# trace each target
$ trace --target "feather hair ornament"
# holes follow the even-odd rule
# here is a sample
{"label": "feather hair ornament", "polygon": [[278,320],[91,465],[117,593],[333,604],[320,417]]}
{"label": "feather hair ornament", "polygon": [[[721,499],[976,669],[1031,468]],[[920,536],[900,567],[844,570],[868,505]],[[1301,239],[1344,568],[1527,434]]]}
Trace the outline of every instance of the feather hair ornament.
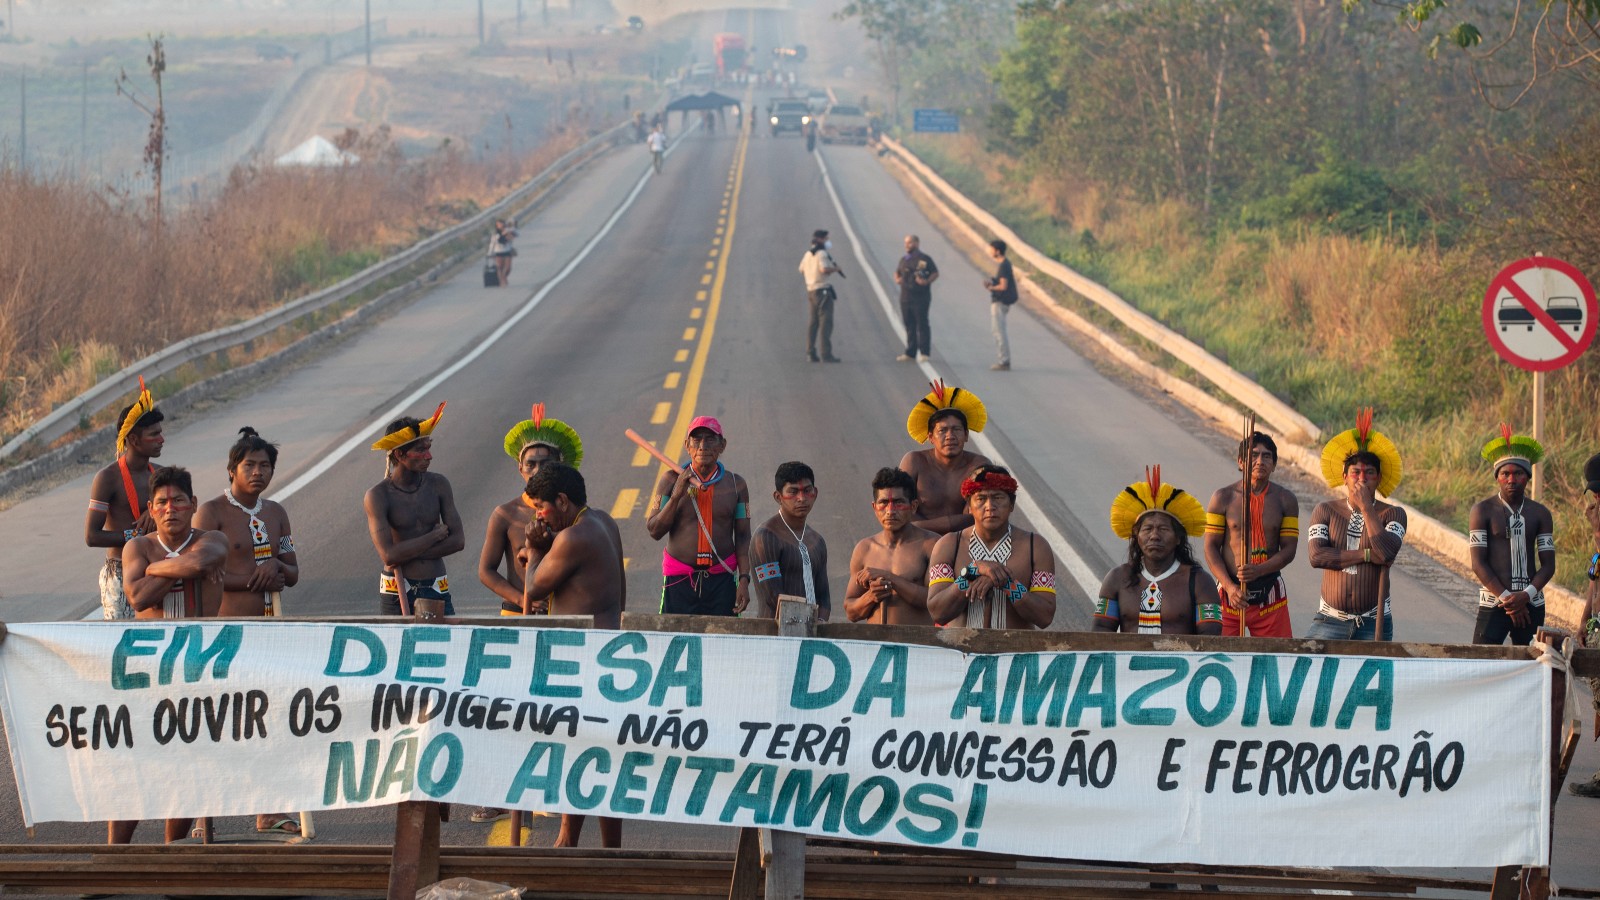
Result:
{"label": "feather hair ornament", "polygon": [[1145,467],[1145,479],[1129,485],[1114,497],[1110,510],[1110,523],[1113,531],[1119,538],[1128,539],[1134,535],[1140,521],[1151,513],[1163,513],[1172,517],[1182,531],[1191,536],[1202,536],[1205,526],[1205,509],[1198,499],[1181,489],[1162,481],[1160,465]]}
{"label": "feather hair ornament", "polygon": [[931,391],[915,405],[908,416],[907,425],[908,434],[917,443],[927,443],[930,431],[929,424],[932,418],[941,411],[954,409],[962,418],[969,433],[981,433],[987,422],[987,411],[983,403],[975,394],[957,387],[946,386],[941,379],[930,383]]}
{"label": "feather hair ornament", "polygon": [[1376,493],[1389,497],[1400,483],[1403,473],[1403,466],[1399,448],[1388,438],[1373,428],[1374,410],[1370,406],[1358,410],[1356,427],[1337,434],[1326,444],[1321,456],[1321,466],[1326,484],[1332,489],[1344,486],[1345,459],[1357,452],[1371,452],[1379,458],[1380,480]]}
{"label": "feather hair ornament", "polygon": [[1542,444],[1530,436],[1513,434],[1509,425],[1501,422],[1500,435],[1486,443],[1481,450],[1481,457],[1492,464],[1492,471],[1497,473],[1502,466],[1508,464],[1517,464],[1531,474],[1532,466],[1542,462],[1546,451]]}
{"label": "feather hair ornament", "polygon": [[522,453],[530,446],[539,445],[547,446],[554,451],[562,462],[575,468],[580,467],[583,457],[582,441],[575,429],[560,420],[546,417],[544,403],[537,403],[532,406],[530,419],[518,423],[507,432],[503,445],[507,455],[520,462]]}
{"label": "feather hair ornament", "polygon": [[154,407],[153,399],[141,375],[139,379],[139,392],[135,401],[128,413],[120,424],[116,442],[116,450],[119,455],[125,450],[127,438],[140,418],[152,411]]}
{"label": "feather hair ornament", "polygon": [[372,450],[387,452],[394,450],[431,435],[442,415],[446,403],[441,401],[433,415],[416,426],[409,426],[386,435],[370,446]]}

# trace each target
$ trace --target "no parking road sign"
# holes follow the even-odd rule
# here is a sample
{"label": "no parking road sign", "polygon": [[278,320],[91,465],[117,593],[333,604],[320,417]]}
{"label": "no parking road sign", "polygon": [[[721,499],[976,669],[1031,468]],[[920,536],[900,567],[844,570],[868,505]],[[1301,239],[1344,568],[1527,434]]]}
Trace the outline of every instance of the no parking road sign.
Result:
{"label": "no parking road sign", "polygon": [[1596,332],[1597,308],[1595,288],[1579,270],[1562,260],[1537,256],[1513,262],[1498,273],[1488,285],[1482,311],[1483,324],[1490,343],[1503,359],[1528,371],[1549,372],[1574,362],[1591,344]]}

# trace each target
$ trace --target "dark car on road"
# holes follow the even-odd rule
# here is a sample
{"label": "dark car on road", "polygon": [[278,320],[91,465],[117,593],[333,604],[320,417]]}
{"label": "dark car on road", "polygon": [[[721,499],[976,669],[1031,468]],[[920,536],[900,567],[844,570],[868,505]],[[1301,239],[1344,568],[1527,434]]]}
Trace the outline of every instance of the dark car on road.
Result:
{"label": "dark car on road", "polygon": [[[1546,306],[1546,312],[1558,326],[1570,328],[1574,333],[1580,332],[1584,317],[1584,309],[1576,297],[1550,297]],[[1496,315],[1496,321],[1502,333],[1515,326],[1525,326],[1528,331],[1532,331],[1536,324],[1534,315],[1515,297],[1504,297],[1500,299]]]}
{"label": "dark car on road", "polygon": [[779,99],[769,104],[769,122],[772,136],[776,136],[788,130],[802,135],[811,121],[810,109],[805,99]]}

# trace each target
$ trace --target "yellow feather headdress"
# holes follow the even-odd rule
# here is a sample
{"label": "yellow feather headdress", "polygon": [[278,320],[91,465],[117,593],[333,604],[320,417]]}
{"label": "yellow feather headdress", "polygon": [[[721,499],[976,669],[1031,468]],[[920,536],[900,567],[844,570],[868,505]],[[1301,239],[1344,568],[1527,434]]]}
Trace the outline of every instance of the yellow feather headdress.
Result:
{"label": "yellow feather headdress", "polygon": [[1161,482],[1160,465],[1146,466],[1146,477],[1144,481],[1131,484],[1118,493],[1111,503],[1110,523],[1114,533],[1120,538],[1128,539],[1132,537],[1142,519],[1151,513],[1164,513],[1172,517],[1187,535],[1199,537],[1204,533],[1206,513],[1203,505],[1192,495],[1172,485]]}
{"label": "yellow feather headdress", "polygon": [[1380,482],[1377,488],[1379,494],[1389,497],[1399,485],[1404,470],[1398,447],[1387,437],[1373,429],[1374,410],[1369,406],[1358,411],[1356,427],[1336,435],[1326,444],[1321,457],[1321,466],[1325,481],[1330,488],[1338,488],[1344,485],[1344,462],[1351,454],[1361,451],[1371,452],[1380,459]]}
{"label": "yellow feather headdress", "polygon": [[124,451],[127,438],[139,419],[154,409],[153,397],[146,387],[143,377],[139,376],[139,392],[135,402],[120,424],[116,442],[116,450],[119,455]]}
{"label": "yellow feather headdress", "polygon": [[986,407],[976,395],[959,388],[945,386],[941,379],[930,383],[931,391],[915,405],[907,419],[907,432],[916,443],[926,443],[929,436],[929,423],[935,414],[946,409],[954,409],[963,416],[969,433],[982,433],[987,421]]}
{"label": "yellow feather headdress", "polygon": [[1541,462],[1545,454],[1545,449],[1540,442],[1529,436],[1513,434],[1508,424],[1501,423],[1501,434],[1484,445],[1481,452],[1482,458],[1492,464],[1492,471],[1497,473],[1504,464],[1518,464],[1527,472],[1531,474],[1532,466]]}
{"label": "yellow feather headdress", "polygon": [[504,448],[507,455],[520,462],[521,454],[531,445],[545,445],[554,450],[565,464],[578,468],[581,464],[583,453],[581,439],[575,430],[561,420],[545,417],[545,404],[537,403],[532,406],[531,419],[520,422],[509,430],[504,439]]}
{"label": "yellow feather headdress", "polygon": [[384,452],[388,452],[431,435],[439,420],[446,405],[445,401],[441,402],[432,416],[428,419],[423,421],[417,426],[403,428],[393,433],[387,435],[371,445],[371,449]]}

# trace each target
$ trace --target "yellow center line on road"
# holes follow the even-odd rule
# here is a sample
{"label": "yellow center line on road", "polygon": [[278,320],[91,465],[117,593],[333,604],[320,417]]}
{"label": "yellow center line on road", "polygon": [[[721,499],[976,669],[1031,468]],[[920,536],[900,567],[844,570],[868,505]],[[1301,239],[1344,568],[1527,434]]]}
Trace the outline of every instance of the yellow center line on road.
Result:
{"label": "yellow center line on road", "polygon": [[[663,446],[674,448],[681,446],[686,437],[689,424],[697,413],[698,398],[707,363],[726,282],[729,253],[722,253],[718,259],[703,324],[688,372],[677,418],[668,437]],[[731,247],[736,229],[739,198],[741,193],[750,134],[748,130],[741,129],[735,156],[724,246]],[[750,107],[753,91],[753,87],[745,92],[746,108]],[[695,329],[691,327],[685,331],[685,340],[691,340]]]}
{"label": "yellow center line on road", "polygon": [[621,490],[616,501],[611,510],[610,514],[613,519],[629,519],[637,505],[640,490],[636,488],[627,488]]}
{"label": "yellow center line on road", "polygon": [[698,302],[705,301],[707,298],[707,291],[697,291],[696,293],[695,300]]}
{"label": "yellow center line on road", "polygon": [[713,280],[713,276],[710,274],[705,274],[701,276],[701,284],[711,284]]}
{"label": "yellow center line on road", "polygon": [[658,402],[651,416],[650,423],[654,425],[663,424],[667,421],[670,416],[672,403],[668,402]]}
{"label": "yellow center line on road", "polygon": [[674,361],[680,363],[688,361],[689,356],[689,352],[687,348],[681,348],[675,352]]}
{"label": "yellow center line on road", "polygon": [[654,458],[650,453],[640,446],[635,451],[631,463],[632,467],[647,467]]}
{"label": "yellow center line on road", "polygon": [[674,390],[678,388],[681,380],[681,373],[675,371],[667,374],[664,380],[663,387],[664,390]]}
{"label": "yellow center line on road", "polygon": [[695,307],[691,309],[691,319],[700,319],[703,311],[703,307]]}

